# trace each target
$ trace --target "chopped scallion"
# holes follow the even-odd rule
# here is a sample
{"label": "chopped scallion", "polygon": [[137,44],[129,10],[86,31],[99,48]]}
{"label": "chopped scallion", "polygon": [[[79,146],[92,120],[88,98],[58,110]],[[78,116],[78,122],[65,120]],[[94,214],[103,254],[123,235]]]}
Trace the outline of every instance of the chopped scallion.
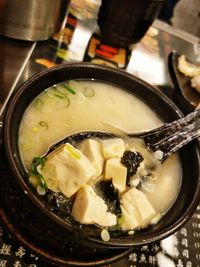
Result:
{"label": "chopped scallion", "polygon": [[61,99],[65,98],[64,97],[63,95],[56,93],[53,95]]}
{"label": "chopped scallion", "polygon": [[54,96],[55,96],[62,99],[67,98],[67,95],[65,93],[61,92],[57,89],[55,89]]}
{"label": "chopped scallion", "polygon": [[79,81],[75,80],[69,80],[68,83],[69,86],[74,89],[80,89],[81,87],[81,83]]}
{"label": "chopped scallion", "polygon": [[108,242],[110,239],[110,235],[107,229],[103,229],[101,232],[101,237],[103,241]]}
{"label": "chopped scallion", "polygon": [[62,83],[62,86],[68,91],[73,94],[76,94],[75,90],[70,86],[67,84]]}
{"label": "chopped scallion", "polygon": [[34,101],[34,105],[36,109],[40,111],[43,105],[43,101],[39,98],[38,98]]}
{"label": "chopped scallion", "polygon": [[74,149],[73,147],[68,145],[67,143],[65,146],[65,148],[67,151],[71,156],[72,157],[76,159],[80,159],[81,158],[80,154],[78,154],[76,150],[75,151],[75,147]]}
{"label": "chopped scallion", "polygon": [[49,127],[47,123],[44,121],[40,121],[39,124],[40,126],[46,128],[48,131],[48,127]]}
{"label": "chopped scallion", "polygon": [[41,165],[42,168],[45,164],[46,158],[44,157],[36,157],[34,158],[33,158],[32,162],[31,169],[34,174],[38,174],[37,166],[40,165]]}
{"label": "chopped scallion", "polygon": [[54,96],[58,97],[58,98],[66,100],[66,105],[64,106],[68,107],[70,104],[70,100],[66,93],[64,93],[60,91],[57,89],[55,89]]}
{"label": "chopped scallion", "polygon": [[36,188],[38,194],[42,196],[46,194],[46,190],[40,185],[39,184]]}
{"label": "chopped scallion", "polygon": [[66,101],[66,106],[67,108],[70,104],[70,100],[67,96]]}
{"label": "chopped scallion", "polygon": [[89,87],[85,87],[83,92],[84,96],[89,97],[93,97],[95,94],[95,92],[93,88]]}
{"label": "chopped scallion", "polygon": [[38,168],[36,168],[40,165],[42,169],[44,167],[46,159],[45,157],[35,157],[32,161],[32,163],[30,173],[30,177],[33,174],[38,177],[41,183],[41,185],[46,191],[48,188],[46,182],[44,178],[41,173],[38,172]]}

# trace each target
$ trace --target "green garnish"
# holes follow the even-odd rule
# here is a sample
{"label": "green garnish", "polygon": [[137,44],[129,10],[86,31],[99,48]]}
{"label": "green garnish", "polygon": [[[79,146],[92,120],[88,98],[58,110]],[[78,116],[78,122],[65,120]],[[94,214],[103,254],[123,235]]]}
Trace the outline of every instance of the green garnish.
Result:
{"label": "green garnish", "polygon": [[81,87],[81,85],[79,81],[75,80],[69,80],[68,83],[69,86],[74,89],[80,89]]}
{"label": "green garnish", "polygon": [[89,87],[85,87],[83,93],[86,97],[93,97],[95,94],[95,92],[93,88]]}
{"label": "green garnish", "polygon": [[66,101],[66,106],[67,108],[70,104],[70,100],[66,93],[64,93],[60,91],[57,89],[55,89],[54,96],[55,96],[61,99],[65,99]]}
{"label": "green garnish", "polygon": [[65,95],[61,93],[57,92],[55,92],[54,95],[55,96],[61,99],[64,99],[65,97]]}
{"label": "green garnish", "polygon": [[44,157],[37,157],[33,158],[31,167],[31,171],[35,174],[38,174],[37,166],[40,165],[42,166],[40,167],[44,167],[46,160],[46,158]]}
{"label": "green garnish", "polygon": [[30,175],[34,175],[39,178],[40,182],[41,182],[41,186],[46,190],[48,189],[46,182],[44,178],[40,172],[39,174],[37,167],[40,166],[41,166],[41,170],[44,166],[46,161],[46,158],[44,157],[36,157],[34,158],[33,158],[31,166]]}
{"label": "green garnish", "polygon": [[64,97],[63,96],[58,94],[53,94],[57,97],[63,99]]}
{"label": "green garnish", "polygon": [[70,100],[67,96],[66,100],[67,102],[66,106],[67,108],[70,104]]}
{"label": "green garnish", "polygon": [[73,94],[76,94],[75,90],[70,86],[68,85],[70,84],[66,84],[62,83],[61,85],[68,91]]}
{"label": "green garnish", "polygon": [[67,98],[67,95],[66,94],[62,92],[57,89],[55,89],[54,96],[55,96],[62,99]]}
{"label": "green garnish", "polygon": [[43,102],[40,98],[38,98],[34,101],[34,105],[36,109],[40,111],[44,103]]}
{"label": "green garnish", "polygon": [[44,121],[40,121],[39,124],[40,126],[46,128],[48,131],[48,127],[49,127],[47,123]]}
{"label": "green garnish", "polygon": [[67,144],[66,143],[65,148],[71,156],[72,157],[76,159],[80,159],[81,158],[80,154],[78,154],[76,150],[72,147]]}

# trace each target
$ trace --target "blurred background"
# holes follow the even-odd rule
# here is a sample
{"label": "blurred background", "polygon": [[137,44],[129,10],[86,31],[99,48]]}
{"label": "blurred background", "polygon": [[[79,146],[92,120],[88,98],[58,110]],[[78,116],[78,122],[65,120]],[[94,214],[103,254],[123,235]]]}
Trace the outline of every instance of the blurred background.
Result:
{"label": "blurred background", "polygon": [[160,19],[173,26],[187,32],[200,38],[200,0],[167,0],[167,2],[159,17],[159,19]]}

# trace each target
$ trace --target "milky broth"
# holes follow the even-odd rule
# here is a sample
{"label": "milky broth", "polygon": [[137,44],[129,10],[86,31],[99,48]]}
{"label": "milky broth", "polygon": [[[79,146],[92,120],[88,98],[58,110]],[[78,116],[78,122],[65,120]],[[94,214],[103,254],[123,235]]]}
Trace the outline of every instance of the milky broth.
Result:
{"label": "milky broth", "polygon": [[[48,89],[39,96],[29,107],[26,111],[20,126],[19,139],[19,145],[22,159],[26,168],[29,169],[31,165],[31,162],[34,157],[43,155],[51,144],[56,142],[66,136],[75,132],[91,130],[99,130],[103,131],[116,132],[116,130],[105,122],[117,125],[121,128],[131,131],[140,131],[152,129],[163,124],[157,115],[143,102],[136,97],[124,90],[117,88],[112,85],[94,81],[71,81],[69,84],[73,91],[67,90],[64,86],[60,85],[55,86]],[[154,185],[155,189],[154,193],[148,192],[147,195],[156,210],[160,212],[165,212],[171,205],[175,199],[179,190],[181,179],[181,168],[178,156],[174,155],[164,162],[159,178]]]}

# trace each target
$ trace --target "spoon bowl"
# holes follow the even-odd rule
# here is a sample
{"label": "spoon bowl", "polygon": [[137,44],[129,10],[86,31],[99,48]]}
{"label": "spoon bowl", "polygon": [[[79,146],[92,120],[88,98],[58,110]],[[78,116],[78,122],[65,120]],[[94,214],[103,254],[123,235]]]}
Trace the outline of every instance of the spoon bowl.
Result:
{"label": "spoon bowl", "polygon": [[112,127],[119,130],[122,133],[118,135],[112,133],[100,132],[95,131],[79,132],[72,135],[66,137],[50,147],[48,151],[45,155],[46,156],[53,151],[57,149],[62,145],[66,143],[69,143],[75,146],[79,143],[87,139],[92,139],[96,138],[100,139],[104,139],[120,137],[124,138],[126,136],[130,138],[138,138],[143,140],[148,150],[152,150],[153,152],[160,151],[162,154],[161,162],[165,161],[168,157],[196,138],[200,136],[200,111],[199,109],[192,112],[186,116],[180,119],[174,121],[170,123],[167,123],[162,126],[152,130],[143,132],[129,132],[109,123],[103,122],[108,124]]}

